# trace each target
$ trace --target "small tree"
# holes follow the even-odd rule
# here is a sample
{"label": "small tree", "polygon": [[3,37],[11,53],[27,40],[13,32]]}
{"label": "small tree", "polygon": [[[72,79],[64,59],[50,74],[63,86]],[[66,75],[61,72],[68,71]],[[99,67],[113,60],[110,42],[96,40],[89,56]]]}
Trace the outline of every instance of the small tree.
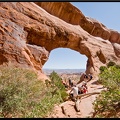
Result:
{"label": "small tree", "polygon": [[[103,70],[99,75],[99,79],[98,81],[106,87],[104,88],[108,88],[107,89],[106,91],[102,91],[99,97],[95,100],[94,105],[95,113],[94,111],[93,117],[99,117],[108,118],[115,117],[119,117],[119,114],[116,113],[119,113],[120,107],[119,108],[120,104],[120,69],[118,67],[114,66],[108,66],[110,67],[105,69],[107,70]],[[114,64],[109,64],[112,65]]]}
{"label": "small tree", "polygon": [[64,101],[64,100],[68,95],[66,92],[65,87],[62,83],[61,79],[62,81],[62,79],[54,70],[50,75],[51,83],[54,89],[55,87],[57,89],[56,92],[57,93],[59,94],[63,101]]}

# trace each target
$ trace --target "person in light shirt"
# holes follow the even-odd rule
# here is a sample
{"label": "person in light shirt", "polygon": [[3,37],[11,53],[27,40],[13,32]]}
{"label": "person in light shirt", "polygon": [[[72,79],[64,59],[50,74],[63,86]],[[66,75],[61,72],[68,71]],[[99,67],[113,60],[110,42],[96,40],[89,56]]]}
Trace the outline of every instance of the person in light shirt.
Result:
{"label": "person in light shirt", "polygon": [[[74,100],[76,100],[77,97],[78,96],[78,87],[76,85],[73,85],[73,87],[71,88],[71,90],[69,94],[71,94]],[[72,93],[72,94],[71,93]]]}

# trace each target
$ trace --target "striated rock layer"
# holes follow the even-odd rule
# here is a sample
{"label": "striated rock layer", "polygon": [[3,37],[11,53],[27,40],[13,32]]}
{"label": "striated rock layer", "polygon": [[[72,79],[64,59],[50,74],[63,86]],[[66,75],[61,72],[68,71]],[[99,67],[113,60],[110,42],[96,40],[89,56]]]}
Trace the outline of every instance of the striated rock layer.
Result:
{"label": "striated rock layer", "polygon": [[84,16],[81,11],[68,2],[1,2],[0,5],[0,66],[6,66],[13,65],[17,67],[21,67],[36,70],[41,77],[43,73],[42,71],[42,67],[49,58],[49,54],[53,49],[62,47],[63,48],[69,48],[78,52],[85,55],[88,59],[86,67],[86,73],[90,73],[94,76],[98,75],[100,66],[105,66],[109,61],[113,61],[118,64],[120,64],[120,34],[116,31],[107,28],[101,23],[96,20]]}

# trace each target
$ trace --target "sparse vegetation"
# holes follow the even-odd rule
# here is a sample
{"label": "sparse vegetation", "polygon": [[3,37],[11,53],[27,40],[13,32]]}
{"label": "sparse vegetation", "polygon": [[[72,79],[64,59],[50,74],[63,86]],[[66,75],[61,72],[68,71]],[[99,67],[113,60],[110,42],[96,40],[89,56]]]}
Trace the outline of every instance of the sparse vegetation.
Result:
{"label": "sparse vegetation", "polygon": [[46,86],[42,81],[37,79],[37,74],[34,72],[30,70],[12,67],[8,68],[7,67],[5,68],[0,69],[0,113],[0,117],[3,118],[30,118],[45,117],[48,113],[48,112],[52,110],[55,104],[62,102],[67,94],[65,93],[65,89],[60,82],[60,78],[54,71],[50,76],[52,81],[50,84],[50,86]]}
{"label": "sparse vegetation", "polygon": [[100,69],[101,73],[102,72],[108,68],[104,66],[101,66]]}
{"label": "sparse vegetation", "polygon": [[[65,87],[61,82],[61,78],[57,73],[53,71],[49,76],[51,80],[52,81],[46,80],[46,84],[43,83],[42,80],[38,80],[37,74],[31,70],[19,68],[11,67],[5,67],[1,69],[0,70],[0,117],[3,118],[43,118],[47,116],[52,110],[53,109],[55,104],[59,104],[65,100],[68,95],[66,92]],[[107,67],[101,66],[100,70],[101,72],[99,75],[99,83],[103,84],[104,86],[107,90],[101,92],[100,96],[95,100],[94,105],[94,109],[95,111],[93,117],[96,118],[119,118],[120,114],[120,65],[111,64],[113,65],[108,65]]]}
{"label": "sparse vegetation", "polygon": [[[53,89],[55,87],[56,88],[56,92],[58,92],[60,96],[59,96],[62,101],[61,102],[65,101],[64,100],[64,98],[65,100],[68,95],[66,92],[65,87],[62,83],[61,80],[62,80],[59,76],[55,71],[53,71],[50,76],[52,87],[53,85]],[[54,85],[55,85],[55,86],[54,87]]]}
{"label": "sparse vegetation", "polygon": [[111,61],[107,64],[107,67],[114,66],[116,65],[115,62]]}
{"label": "sparse vegetation", "polygon": [[120,65],[116,65],[112,62],[110,62],[107,67],[107,68],[103,70],[104,69],[100,69],[101,71],[101,73],[99,75],[99,82],[104,85],[105,88],[107,88],[107,90],[101,92],[101,94],[96,100],[94,103],[94,106],[95,112],[93,116],[98,118],[102,117],[103,118],[119,118],[120,114],[120,68],[118,66]]}

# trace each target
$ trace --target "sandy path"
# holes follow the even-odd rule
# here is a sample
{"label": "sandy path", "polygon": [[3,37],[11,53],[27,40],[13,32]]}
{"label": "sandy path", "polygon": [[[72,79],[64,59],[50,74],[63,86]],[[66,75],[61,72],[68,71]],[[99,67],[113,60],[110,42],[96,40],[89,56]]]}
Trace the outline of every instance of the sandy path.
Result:
{"label": "sandy path", "polygon": [[[94,94],[96,95],[92,95],[88,97],[82,97],[81,100],[79,107],[80,107],[80,112],[77,112],[74,107],[75,103],[72,101],[68,101],[61,103],[63,104],[57,105],[55,106],[54,109],[53,113],[52,113],[47,117],[52,118],[85,118],[91,116],[94,110],[93,108],[93,104],[92,104],[98,95],[99,94]],[[97,92],[101,92],[99,91],[103,90],[103,86],[99,84],[98,85],[96,81],[98,80],[91,80],[91,81],[87,83],[88,89],[88,93]],[[64,106],[65,111],[66,115],[62,113],[61,105],[62,106]]]}

